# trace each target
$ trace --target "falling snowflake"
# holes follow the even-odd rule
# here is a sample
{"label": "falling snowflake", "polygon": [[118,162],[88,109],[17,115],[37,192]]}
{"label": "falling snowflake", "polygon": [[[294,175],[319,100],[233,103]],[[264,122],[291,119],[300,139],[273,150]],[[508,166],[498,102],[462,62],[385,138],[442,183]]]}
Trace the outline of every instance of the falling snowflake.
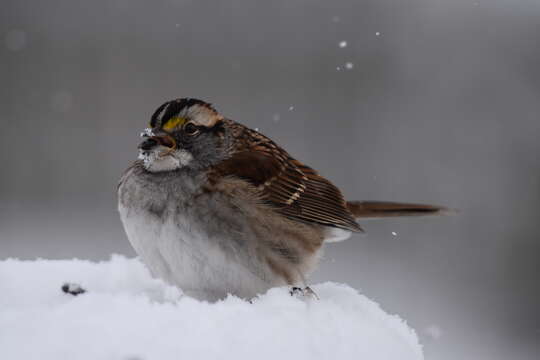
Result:
{"label": "falling snowflake", "polygon": [[443,332],[441,328],[437,325],[435,324],[433,324],[425,328],[425,333],[433,339],[436,340],[440,339],[443,334]]}
{"label": "falling snowflake", "polygon": [[346,69],[350,70],[354,68],[354,64],[351,62],[347,62],[345,65]]}
{"label": "falling snowflake", "polygon": [[344,48],[347,47],[348,44],[347,41],[342,40],[344,41],[339,42],[339,46],[340,48]]}

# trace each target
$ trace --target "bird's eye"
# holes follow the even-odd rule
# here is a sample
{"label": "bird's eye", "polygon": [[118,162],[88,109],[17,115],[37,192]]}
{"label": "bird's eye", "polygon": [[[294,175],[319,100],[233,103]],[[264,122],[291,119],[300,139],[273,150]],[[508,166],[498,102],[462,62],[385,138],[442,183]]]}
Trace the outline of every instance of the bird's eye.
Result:
{"label": "bird's eye", "polygon": [[184,128],[184,132],[189,135],[196,135],[199,131],[199,129],[192,123],[187,123]]}

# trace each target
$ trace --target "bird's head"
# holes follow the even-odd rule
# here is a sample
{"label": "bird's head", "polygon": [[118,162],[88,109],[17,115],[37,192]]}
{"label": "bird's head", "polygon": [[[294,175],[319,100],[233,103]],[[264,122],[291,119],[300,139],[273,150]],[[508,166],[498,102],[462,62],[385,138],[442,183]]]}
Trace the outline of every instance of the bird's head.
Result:
{"label": "bird's head", "polygon": [[144,166],[149,172],[158,172],[173,171],[186,167],[197,169],[208,167],[222,159],[225,137],[223,118],[210,104],[200,100],[189,98],[183,98],[169,101],[161,105],[152,115],[149,128],[145,129],[141,136],[145,139],[139,146],[139,159],[143,160]]}

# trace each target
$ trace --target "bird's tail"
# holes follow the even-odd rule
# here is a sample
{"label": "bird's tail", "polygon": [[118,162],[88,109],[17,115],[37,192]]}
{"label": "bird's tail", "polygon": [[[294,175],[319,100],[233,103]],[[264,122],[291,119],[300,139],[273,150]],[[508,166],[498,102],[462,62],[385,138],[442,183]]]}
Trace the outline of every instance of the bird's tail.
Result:
{"label": "bird's tail", "polygon": [[348,210],[352,213],[355,218],[370,218],[374,219],[379,218],[412,216],[422,216],[445,215],[453,213],[453,211],[443,207],[433,205],[402,203],[375,201],[351,201],[347,203]]}

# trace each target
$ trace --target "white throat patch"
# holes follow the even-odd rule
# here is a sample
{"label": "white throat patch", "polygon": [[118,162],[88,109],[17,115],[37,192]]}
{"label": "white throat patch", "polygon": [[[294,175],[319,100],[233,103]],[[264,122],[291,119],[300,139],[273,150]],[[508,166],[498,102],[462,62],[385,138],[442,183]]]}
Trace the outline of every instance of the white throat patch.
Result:
{"label": "white throat patch", "polygon": [[140,151],[138,158],[143,160],[144,166],[148,171],[153,172],[159,172],[176,170],[188,165],[193,159],[193,157],[190,152],[182,149],[179,149],[169,154],[164,156],[160,155],[162,152],[158,149],[150,151]]}

